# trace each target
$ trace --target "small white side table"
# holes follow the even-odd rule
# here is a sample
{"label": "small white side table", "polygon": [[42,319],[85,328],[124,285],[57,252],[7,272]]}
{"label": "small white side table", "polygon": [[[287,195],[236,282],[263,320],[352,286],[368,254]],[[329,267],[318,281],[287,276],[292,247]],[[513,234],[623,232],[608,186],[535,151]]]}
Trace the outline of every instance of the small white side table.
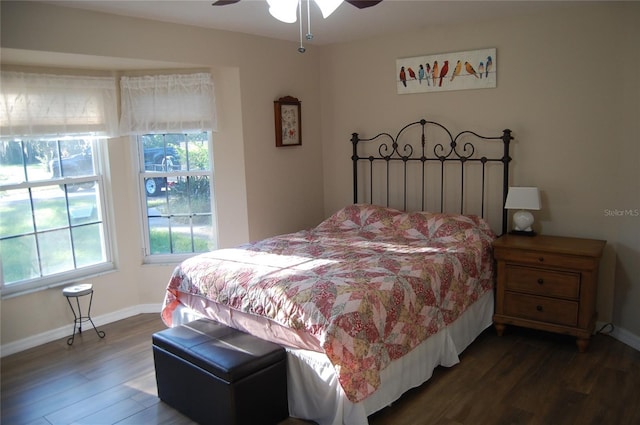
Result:
{"label": "small white side table", "polygon": [[[93,292],[92,284],[87,283],[66,287],[63,290],[63,295],[66,297],[74,317],[74,328],[72,336],[68,338],[67,342],[68,346],[73,344],[77,327],[79,335],[82,331],[82,323],[89,321],[100,338],[104,338],[106,334],[102,331],[98,331],[90,316],[91,307],[93,296]],[[79,298],[88,295],[90,296],[86,317],[82,315],[81,307]],[[70,299],[75,298],[77,309],[77,313]]]}

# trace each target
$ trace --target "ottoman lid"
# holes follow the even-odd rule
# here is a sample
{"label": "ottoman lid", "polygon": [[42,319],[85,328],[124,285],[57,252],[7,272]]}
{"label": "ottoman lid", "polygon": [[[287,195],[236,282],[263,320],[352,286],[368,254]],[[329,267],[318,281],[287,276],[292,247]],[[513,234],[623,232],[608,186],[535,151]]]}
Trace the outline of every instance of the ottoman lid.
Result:
{"label": "ottoman lid", "polygon": [[158,332],[153,335],[153,344],[195,365],[228,382],[234,382],[267,367],[284,359],[286,354],[284,348],[278,345],[211,320],[205,319],[200,319],[190,323]]}

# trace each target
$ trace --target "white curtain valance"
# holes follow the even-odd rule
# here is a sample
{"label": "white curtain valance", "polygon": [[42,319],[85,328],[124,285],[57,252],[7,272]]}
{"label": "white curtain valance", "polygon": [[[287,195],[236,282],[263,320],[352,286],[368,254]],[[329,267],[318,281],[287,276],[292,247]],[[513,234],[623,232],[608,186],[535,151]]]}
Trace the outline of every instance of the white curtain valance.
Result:
{"label": "white curtain valance", "polygon": [[120,81],[121,93],[121,111],[120,130],[121,134],[137,135],[155,133],[206,131],[216,131],[216,120],[214,90],[211,74],[206,73],[180,75],[158,75],[138,77],[122,77]]}
{"label": "white curtain valance", "polygon": [[0,92],[1,96],[0,111],[0,134],[3,139],[31,137],[45,138],[66,135],[112,137],[116,135],[118,127],[116,89],[116,80],[112,77],[55,75],[2,71],[0,75]]}

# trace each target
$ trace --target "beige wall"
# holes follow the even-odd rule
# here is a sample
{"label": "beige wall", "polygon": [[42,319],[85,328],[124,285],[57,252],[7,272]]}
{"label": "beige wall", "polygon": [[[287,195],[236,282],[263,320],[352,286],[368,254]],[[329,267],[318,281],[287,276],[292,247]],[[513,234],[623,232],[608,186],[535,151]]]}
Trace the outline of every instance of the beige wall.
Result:
{"label": "beige wall", "polygon": [[[629,2],[609,4],[578,2],[553,13],[459,25],[438,26],[423,30],[328,47],[322,51],[323,75],[323,128],[325,213],[329,214],[352,201],[351,172],[349,139],[352,132],[360,132],[364,138],[385,131],[394,134],[404,124],[424,118],[442,122],[453,130],[474,129],[485,135],[500,135],[501,129],[510,128],[514,131],[512,185],[537,186],[543,191],[543,209],[535,214],[539,233],[603,239],[609,242],[602,262],[598,304],[599,321],[612,321],[616,326],[634,334],[637,343],[640,333],[640,216],[612,216],[607,210],[640,210],[640,85],[636,70],[640,68],[640,3]],[[395,62],[397,58],[489,48],[497,48],[497,89],[396,95]]]}
{"label": "beige wall", "polygon": [[[116,70],[162,68],[210,68],[214,78],[220,127],[214,136],[216,192],[220,247],[231,246],[248,241],[313,226],[323,219],[322,183],[318,54],[310,46],[303,58],[296,50],[296,44],[245,35],[136,19],[132,19],[29,2],[2,2],[2,50],[19,65],[47,65],[47,71],[53,66]],[[113,190],[110,207],[116,231],[117,271],[90,279],[96,292],[92,313],[94,317],[106,317],[136,311],[137,306],[157,306],[162,302],[167,281],[174,265],[142,265],[140,225],[134,175],[132,171],[130,147],[123,138],[108,142]],[[1,345],[40,336],[46,332],[68,326],[72,316],[59,288],[1,300]],[[302,102],[303,124],[303,143],[301,147],[275,148],[273,101],[285,95],[297,96]],[[8,62],[3,54],[3,66]]]}
{"label": "beige wall", "polygon": [[[28,57],[44,57],[41,52],[63,53],[95,63],[133,64],[172,63],[179,67],[193,66],[211,68],[215,76],[221,129],[216,135],[216,190],[222,246],[309,227],[351,201],[350,134],[394,131],[407,122],[424,117],[445,123],[453,129],[473,129],[490,134],[509,126],[514,132],[512,185],[538,185],[543,191],[543,210],[536,215],[541,233],[607,239],[608,247],[602,266],[599,309],[604,319],[640,338],[640,280],[640,217],[607,217],[605,210],[640,209],[639,143],[640,91],[635,71],[639,68],[640,10],[638,3],[591,4],[575,3],[559,13],[426,29],[422,31],[319,48],[310,46],[304,56],[297,53],[293,43],[224,32],[66,9],[28,2],[2,2],[1,47],[25,51]],[[112,172],[113,185],[120,189],[113,197],[113,215],[117,229],[118,271],[92,280],[97,291],[93,314],[105,316],[134,306],[159,304],[172,266],[142,266],[136,202],[128,147],[119,140],[109,143],[110,155],[122,161]],[[405,95],[395,94],[395,58],[489,47],[497,47],[498,85],[496,89]],[[2,346],[68,325],[71,316],[58,288],[1,301]],[[303,146],[284,149],[274,147],[272,101],[287,94],[302,99]]]}

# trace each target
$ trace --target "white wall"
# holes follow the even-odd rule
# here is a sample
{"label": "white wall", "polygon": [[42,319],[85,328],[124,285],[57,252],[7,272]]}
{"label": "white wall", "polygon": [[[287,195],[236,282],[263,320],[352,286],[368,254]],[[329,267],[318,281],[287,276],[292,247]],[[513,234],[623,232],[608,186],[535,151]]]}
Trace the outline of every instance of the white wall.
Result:
{"label": "white wall", "polygon": [[[511,128],[515,137],[512,147],[512,185],[537,186],[543,191],[543,209],[535,214],[539,233],[602,239],[608,242],[602,263],[598,302],[599,321],[610,321],[640,339],[640,216],[612,216],[605,211],[614,209],[637,211],[640,207],[640,85],[637,70],[640,66],[640,4],[633,2],[577,2],[555,13],[448,26],[438,26],[418,31],[328,47],[322,51],[323,77],[323,128],[325,213],[329,214],[352,201],[351,176],[351,132],[359,132],[364,138],[385,131],[393,134],[405,124],[423,118],[439,121],[456,131],[471,129],[485,135],[500,135],[502,129]],[[397,95],[395,85],[395,62],[397,58],[489,48],[497,48],[497,89]]]}

